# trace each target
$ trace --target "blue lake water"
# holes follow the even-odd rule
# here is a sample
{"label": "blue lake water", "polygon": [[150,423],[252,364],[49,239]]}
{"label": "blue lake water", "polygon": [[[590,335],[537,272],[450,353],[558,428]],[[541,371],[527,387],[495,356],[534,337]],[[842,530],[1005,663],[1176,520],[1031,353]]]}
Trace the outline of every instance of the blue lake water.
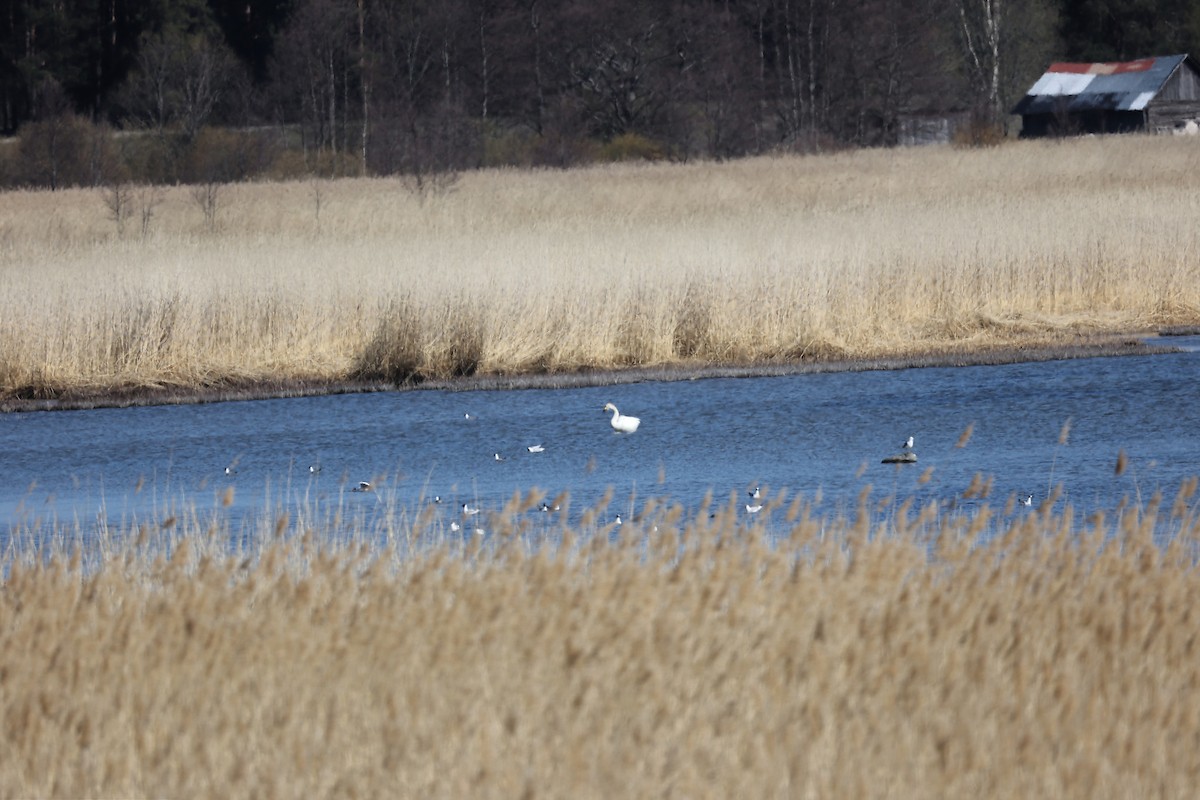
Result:
{"label": "blue lake water", "polygon": [[[1156,489],[1172,499],[1184,479],[1200,473],[1200,355],[1195,340],[1178,340],[1181,353],[1007,365],[662,382],[575,389],[453,392],[429,390],[192,405],[0,415],[0,530],[43,523],[150,520],[182,507],[251,518],[315,500],[369,515],[382,506],[414,508],[440,495],[440,512],[450,516],[465,502],[495,511],[516,491],[570,492],[572,510],[581,510],[612,490],[614,499],[600,519],[628,514],[648,496],[664,496],[696,509],[710,491],[718,504],[743,504],[753,486],[804,494],[828,513],[851,512],[861,490],[964,508],[962,494],[977,472],[993,481],[988,504],[1001,509],[1009,496],[1032,494],[1038,504],[1054,485],[1062,484],[1061,500],[1081,512],[1114,509],[1122,498],[1147,500]],[[643,422],[633,435],[614,434],[601,407],[610,401]],[[881,464],[910,435],[915,437],[916,466]],[[1118,477],[1114,468],[1120,450],[1128,455],[1128,469]],[[352,492],[359,480],[373,483],[374,492]],[[968,425],[974,430],[965,448],[956,446]],[[526,447],[542,444],[546,452],[530,454]],[[1066,445],[1059,437],[1070,420]]]}

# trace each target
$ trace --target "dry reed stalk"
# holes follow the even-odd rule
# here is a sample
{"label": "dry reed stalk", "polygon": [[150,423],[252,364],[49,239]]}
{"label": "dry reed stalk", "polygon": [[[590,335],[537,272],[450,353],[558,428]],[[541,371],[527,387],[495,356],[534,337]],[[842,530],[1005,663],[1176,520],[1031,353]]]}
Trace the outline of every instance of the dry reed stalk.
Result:
{"label": "dry reed stalk", "polygon": [[[592,530],[563,530],[563,545],[530,549],[513,539],[495,549],[457,551],[447,543],[402,558],[389,546],[339,541],[332,531],[302,537],[295,519],[266,524],[253,557],[226,554],[185,515],[173,526],[117,536],[100,562],[62,548],[8,558],[0,605],[0,793],[6,796],[252,795],[465,796],[890,796],[1189,797],[1200,779],[1200,663],[1195,652],[1200,626],[1189,604],[1200,588],[1196,548],[1193,481],[1176,498],[1176,516],[1190,519],[1162,549],[1149,533],[1159,503],[1080,530],[1048,510],[1008,525],[902,509],[879,531],[869,513],[853,521],[799,519],[790,537],[772,543],[725,513],[680,525],[681,508],[654,508],[661,531],[629,521],[619,541]],[[537,500],[533,494],[512,499],[516,513]],[[930,559],[930,536],[940,540],[938,557]]]}
{"label": "dry reed stalk", "polygon": [[[1173,138],[1108,137],[1068,142],[1028,142],[982,151],[919,149],[756,159],[720,164],[612,166],[566,172],[489,171],[467,174],[454,194],[421,205],[386,180],[344,180],[321,185],[321,225],[313,230],[311,184],[246,184],[222,188],[222,223],[210,232],[184,187],[157,194],[153,228],[144,237],[120,237],[97,190],[0,193],[0,354],[0,395],[125,386],[203,386],[259,380],[415,379],[469,373],[551,372],[630,365],[697,364],[870,357],[1072,340],[1080,335],[1200,323],[1200,250],[1190,178],[1200,166],[1195,143]],[[407,335],[395,339],[393,313],[405,308]]]}

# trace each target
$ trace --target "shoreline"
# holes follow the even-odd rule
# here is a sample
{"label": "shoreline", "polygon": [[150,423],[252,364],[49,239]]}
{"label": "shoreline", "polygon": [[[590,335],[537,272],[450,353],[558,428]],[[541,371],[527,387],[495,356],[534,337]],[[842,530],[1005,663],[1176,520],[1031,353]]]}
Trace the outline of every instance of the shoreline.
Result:
{"label": "shoreline", "polygon": [[724,365],[671,365],[610,370],[587,370],[567,373],[493,374],[424,381],[401,385],[377,381],[264,380],[242,382],[207,388],[171,387],[117,387],[106,390],[64,391],[60,397],[43,399],[0,398],[0,413],[80,410],[168,405],[181,405],[396,391],[486,391],[570,388],[623,385],[642,382],[765,377],[843,372],[905,370],[914,368],[987,366],[1087,358],[1166,354],[1180,351],[1171,345],[1151,343],[1151,339],[1198,334],[1200,329],[1165,329],[1146,333],[1093,335],[1080,342],[1061,344],[1033,343],[960,350],[944,349],[909,355],[870,358]]}

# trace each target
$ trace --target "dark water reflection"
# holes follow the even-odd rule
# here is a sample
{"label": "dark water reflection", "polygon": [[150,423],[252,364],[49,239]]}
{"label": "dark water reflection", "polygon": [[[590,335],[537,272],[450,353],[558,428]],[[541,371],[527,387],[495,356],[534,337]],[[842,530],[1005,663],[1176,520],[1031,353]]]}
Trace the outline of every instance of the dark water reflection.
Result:
{"label": "dark water reflection", "polygon": [[[592,504],[611,487],[615,498],[602,519],[630,511],[632,496],[666,495],[692,509],[711,491],[718,502],[744,501],[747,490],[758,484],[818,498],[825,512],[852,511],[860,491],[869,484],[876,499],[888,494],[968,508],[961,495],[977,472],[992,479],[991,507],[1003,507],[1007,496],[1033,494],[1037,503],[1061,482],[1062,500],[1084,513],[1115,508],[1123,497],[1136,502],[1161,489],[1171,500],[1184,479],[1200,473],[1199,355],[1195,340],[1179,340],[1186,350],[1177,354],[1091,359],[997,366],[685,381],[595,388],[477,392],[422,391],[161,407],[0,415],[0,527],[43,522],[150,519],[182,509],[220,510],[228,487],[235,489],[226,515],[249,518],[315,501],[368,517],[441,496],[447,519],[464,502],[496,510],[517,490],[570,491],[574,510]],[[636,435],[613,435],[601,408],[608,400],[644,421]],[[912,434],[920,464],[895,466],[880,463]],[[1113,468],[1123,448],[1130,467],[1119,477]],[[371,481],[377,493],[351,492],[358,481]],[[968,425],[974,430],[967,447],[955,447]],[[1070,419],[1068,443],[1059,445],[1060,433]],[[527,453],[531,444],[544,444],[544,453]]]}

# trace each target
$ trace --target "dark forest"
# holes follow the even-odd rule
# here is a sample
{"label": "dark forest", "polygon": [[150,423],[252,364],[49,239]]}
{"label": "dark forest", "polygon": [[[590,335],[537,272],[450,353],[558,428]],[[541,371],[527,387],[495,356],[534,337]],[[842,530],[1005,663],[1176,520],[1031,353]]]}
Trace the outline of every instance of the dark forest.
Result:
{"label": "dark forest", "polygon": [[563,165],[604,157],[728,158],[783,149],[804,152],[840,147],[895,145],[901,141],[906,120],[953,116],[973,132],[1002,130],[1008,109],[1051,60],[1115,60],[1190,51],[1200,31],[1200,3],[1177,0],[579,0],[180,0],[8,0],[0,21],[0,133],[18,136],[24,152],[0,173],[6,185],[72,185],[127,179],[168,181],[229,180],[264,174],[418,174],[496,164]]}

